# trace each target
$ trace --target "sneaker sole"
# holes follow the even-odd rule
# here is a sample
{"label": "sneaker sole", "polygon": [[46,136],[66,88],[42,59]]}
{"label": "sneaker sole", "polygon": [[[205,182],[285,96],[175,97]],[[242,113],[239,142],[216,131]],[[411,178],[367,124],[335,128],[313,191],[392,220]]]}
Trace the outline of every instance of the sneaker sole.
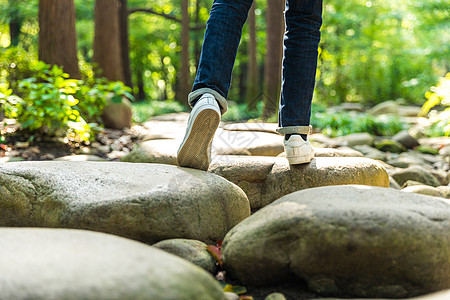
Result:
{"label": "sneaker sole", "polygon": [[288,161],[290,165],[302,164],[309,163],[314,157],[314,152],[311,153],[311,154],[299,156],[295,156],[287,157]]}
{"label": "sneaker sole", "polygon": [[178,164],[183,167],[188,167],[206,171],[208,169],[210,162],[210,158],[209,151],[212,140],[220,122],[220,115],[215,109],[205,109],[200,111],[193,122],[187,137],[183,142],[178,152],[177,159]]}

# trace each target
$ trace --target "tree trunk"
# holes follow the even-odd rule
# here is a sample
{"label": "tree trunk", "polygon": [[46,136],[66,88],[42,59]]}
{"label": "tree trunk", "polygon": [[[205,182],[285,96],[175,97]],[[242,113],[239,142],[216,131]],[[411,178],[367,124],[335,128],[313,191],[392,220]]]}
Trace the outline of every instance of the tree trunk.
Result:
{"label": "tree trunk", "polygon": [[248,110],[255,110],[257,106],[258,98],[260,94],[258,88],[258,68],[256,54],[256,23],[255,16],[256,2],[254,1],[249,12],[247,22],[249,35],[248,50],[247,76],[246,93],[246,98],[247,106]]}
{"label": "tree trunk", "polygon": [[281,83],[281,71],[283,51],[284,18],[283,13],[285,5],[285,1],[275,0],[267,0],[266,22],[267,26],[267,33],[265,62],[264,75],[264,92],[263,99],[264,105],[263,118],[268,118],[276,114],[280,95]]}
{"label": "tree trunk", "polygon": [[94,55],[93,60],[103,72],[102,74],[109,80],[114,81],[124,81],[124,74],[123,70],[121,44],[119,22],[119,4],[118,0],[96,0],[95,5],[95,26],[94,49]]}
{"label": "tree trunk", "polygon": [[39,36],[39,59],[49,64],[54,64],[63,67],[64,71],[69,74],[72,78],[80,78],[77,54],[75,20],[75,9],[73,0],[39,0],[39,25],[40,29]]}
{"label": "tree trunk", "polygon": [[189,64],[189,25],[190,21],[188,9],[189,4],[189,0],[182,0],[181,6],[182,16],[182,20],[181,24],[182,28],[181,35],[181,67],[179,79],[180,83],[179,87],[180,87],[178,98],[177,100],[184,104],[186,103],[188,95],[190,91],[189,79],[190,75]]}
{"label": "tree trunk", "polygon": [[123,65],[123,69],[125,84],[126,85],[132,88],[132,79],[130,66],[129,51],[129,34],[128,19],[127,0],[120,0],[119,23],[120,30],[121,50],[122,61]]}
{"label": "tree trunk", "polygon": [[[201,52],[202,35],[202,31],[200,30],[195,30],[194,52],[195,64],[196,68],[198,68],[198,65]],[[200,0],[196,0],[196,8],[194,22],[195,20],[195,26],[199,25],[200,19]]]}

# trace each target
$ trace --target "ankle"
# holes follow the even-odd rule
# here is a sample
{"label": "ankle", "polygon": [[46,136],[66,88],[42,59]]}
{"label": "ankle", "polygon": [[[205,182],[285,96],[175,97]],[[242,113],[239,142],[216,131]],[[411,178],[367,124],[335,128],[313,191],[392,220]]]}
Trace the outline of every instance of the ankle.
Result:
{"label": "ankle", "polygon": [[300,135],[305,142],[307,139],[307,135],[301,134],[287,134],[286,133],[285,138],[286,141],[290,139],[289,138],[293,135]]}

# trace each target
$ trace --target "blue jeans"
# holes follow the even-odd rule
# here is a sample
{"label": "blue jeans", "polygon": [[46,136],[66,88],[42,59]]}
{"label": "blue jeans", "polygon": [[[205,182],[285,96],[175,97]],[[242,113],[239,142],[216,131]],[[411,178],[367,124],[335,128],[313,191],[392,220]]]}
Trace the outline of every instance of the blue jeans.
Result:
{"label": "blue jeans", "polygon": [[[318,46],[320,39],[320,29],[322,22],[322,0],[286,0],[285,20],[286,24],[286,30],[284,38],[284,51],[282,75],[282,83],[279,116],[280,133],[286,134],[293,133],[302,133],[299,129],[310,125],[311,103],[314,89],[317,64]],[[242,31],[252,0],[214,0],[207,25],[196,77],[192,91],[189,96],[189,101],[191,105],[205,92],[212,93],[220,104],[223,113],[228,109],[226,100],[231,80],[231,76]]]}

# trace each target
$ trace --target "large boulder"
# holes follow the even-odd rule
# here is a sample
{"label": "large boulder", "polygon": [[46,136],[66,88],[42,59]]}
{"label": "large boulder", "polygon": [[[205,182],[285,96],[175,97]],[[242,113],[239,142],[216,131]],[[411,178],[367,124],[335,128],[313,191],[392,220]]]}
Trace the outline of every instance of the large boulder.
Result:
{"label": "large boulder", "polygon": [[371,159],[354,157],[317,157],[308,164],[296,165],[289,165],[285,158],[279,157],[235,156],[230,155],[215,158],[209,169],[210,172],[220,175],[241,187],[247,195],[253,211],[263,207],[281,197],[290,193],[300,190],[315,187],[332,185],[355,184],[389,187],[389,177],[384,167],[376,161]]}
{"label": "large boulder", "polygon": [[86,229],[105,232],[145,242],[151,244],[168,238],[188,238],[213,243],[223,238],[228,231],[250,214],[249,203],[245,194],[239,187],[216,175],[198,170],[158,164],[136,164],[113,162],[25,162],[0,164],[0,226],[19,227],[56,227]]}
{"label": "large boulder", "polygon": [[375,187],[350,185],[324,187],[305,190],[287,195],[257,212],[233,228],[227,235],[222,246],[224,267],[229,275],[247,285],[268,285],[294,278],[306,281],[310,289],[320,294],[332,296],[397,298],[414,296],[450,288],[450,201],[423,195],[409,194],[397,190]]}
{"label": "large boulder", "polygon": [[2,242],[0,249],[0,299],[12,299],[17,300],[34,299],[38,300],[51,299],[84,299],[88,300],[111,299],[158,299],[162,300],[185,299],[203,299],[208,300],[225,299],[219,285],[210,274],[198,267],[180,258],[144,244],[110,235],[85,231],[57,229],[17,229],[0,229],[0,238]]}

